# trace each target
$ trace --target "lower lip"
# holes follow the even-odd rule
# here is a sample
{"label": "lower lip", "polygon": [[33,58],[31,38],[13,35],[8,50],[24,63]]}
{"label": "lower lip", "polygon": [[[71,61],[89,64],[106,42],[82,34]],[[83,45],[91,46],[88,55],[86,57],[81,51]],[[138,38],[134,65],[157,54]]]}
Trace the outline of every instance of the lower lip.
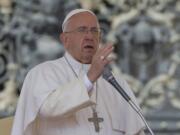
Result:
{"label": "lower lip", "polygon": [[83,49],[87,52],[93,52],[94,50],[94,48],[85,48]]}

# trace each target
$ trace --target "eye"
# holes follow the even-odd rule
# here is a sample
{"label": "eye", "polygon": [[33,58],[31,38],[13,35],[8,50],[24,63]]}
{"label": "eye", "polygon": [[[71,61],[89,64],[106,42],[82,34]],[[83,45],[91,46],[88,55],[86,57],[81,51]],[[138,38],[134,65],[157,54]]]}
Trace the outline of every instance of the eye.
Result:
{"label": "eye", "polygon": [[92,28],[91,31],[91,33],[97,36],[98,35],[101,33],[100,29],[96,28]]}
{"label": "eye", "polygon": [[86,32],[88,28],[86,27],[80,27],[76,30],[78,30],[78,32],[82,32],[82,33]]}
{"label": "eye", "polygon": [[99,32],[99,30],[95,28],[90,30],[92,31],[90,32],[97,33]]}

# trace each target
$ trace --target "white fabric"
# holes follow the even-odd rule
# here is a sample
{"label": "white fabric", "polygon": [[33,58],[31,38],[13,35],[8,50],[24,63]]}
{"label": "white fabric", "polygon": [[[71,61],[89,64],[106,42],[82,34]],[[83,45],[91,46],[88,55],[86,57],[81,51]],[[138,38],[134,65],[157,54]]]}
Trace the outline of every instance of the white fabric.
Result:
{"label": "white fabric", "polygon": [[62,24],[62,29],[64,33],[64,28],[66,27],[64,27],[66,23],[73,15],[83,12],[88,12],[94,15],[95,15],[93,12],[87,9],[77,9],[73,10],[67,14]]}
{"label": "white fabric", "polygon": [[93,88],[93,84],[92,83],[87,76],[87,74],[85,74],[84,77],[84,82],[88,91],[88,92]]}
{"label": "white fabric", "polygon": [[[75,60],[67,53],[65,55],[68,59],[78,76],[82,67],[86,70],[84,74],[82,73],[78,79],[77,79],[68,65],[64,58],[56,59],[58,60],[46,62],[37,66],[29,72],[24,82],[21,92],[15,117],[11,135],[79,135],[96,135],[93,124],[87,121],[87,119],[92,116],[91,106],[95,103],[97,104],[97,111],[99,116],[104,118],[104,122],[100,123],[101,130],[97,135],[133,135],[145,126],[133,109],[129,105],[110,84],[100,77],[98,80],[98,99],[96,102],[96,87],[93,87],[92,94],[89,98],[87,90],[83,82],[83,76],[87,71],[90,65],[84,65],[84,66]],[[119,77],[115,78],[118,80],[120,85],[124,88],[131,98],[136,102],[133,94],[124,80]],[[46,99],[51,99],[49,101]]]}

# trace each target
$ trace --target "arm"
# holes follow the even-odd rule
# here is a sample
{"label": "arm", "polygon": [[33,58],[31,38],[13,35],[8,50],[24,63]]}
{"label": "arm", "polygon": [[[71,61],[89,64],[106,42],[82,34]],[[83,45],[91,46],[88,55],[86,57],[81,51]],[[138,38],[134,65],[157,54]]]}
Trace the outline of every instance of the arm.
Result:
{"label": "arm", "polygon": [[[92,88],[88,86],[85,80],[87,80],[92,83],[96,81],[99,77],[103,71],[105,65],[109,63],[110,61],[105,59],[105,60],[100,59],[99,60],[100,56],[104,56],[105,58],[112,52],[113,48],[113,46],[108,46],[99,50],[98,52],[93,58],[91,66],[85,78],[80,77],[79,79],[76,79],[65,85],[61,86],[49,95],[44,102],[40,109],[40,114],[45,117],[66,116],[67,116],[85,107],[92,105],[93,103],[89,96],[90,94],[91,92],[88,90]],[[89,95],[88,94],[89,91]]]}
{"label": "arm", "polygon": [[40,115],[43,117],[66,117],[81,109],[85,107],[87,107],[93,104],[96,104],[90,98],[88,94],[87,87],[85,84],[83,79],[76,79],[62,86],[55,90],[48,96],[43,104],[40,109]]}

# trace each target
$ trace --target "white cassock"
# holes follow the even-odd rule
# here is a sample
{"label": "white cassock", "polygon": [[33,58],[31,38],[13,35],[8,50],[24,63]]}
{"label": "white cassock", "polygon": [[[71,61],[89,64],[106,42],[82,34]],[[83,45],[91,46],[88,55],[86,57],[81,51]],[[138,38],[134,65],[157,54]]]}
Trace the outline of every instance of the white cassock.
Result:
{"label": "white cassock", "polygon": [[[90,65],[84,65],[80,63],[67,53],[63,57],[53,61],[49,61],[41,64],[32,69],[27,75],[24,82],[19,99],[11,135],[134,135],[145,127],[141,119],[131,107],[113,87],[107,81],[100,77],[93,87],[91,95],[89,96],[88,92],[83,80],[83,77],[86,73]],[[93,116],[92,108],[95,108],[98,113],[98,117],[103,118],[103,122],[99,122],[100,131],[96,133],[94,123],[87,120]],[[123,79],[118,76],[116,78],[120,84],[132,99],[136,103],[135,97],[131,90]],[[72,67],[70,67],[65,59],[66,56],[68,61]],[[77,78],[71,68],[78,74]]]}

